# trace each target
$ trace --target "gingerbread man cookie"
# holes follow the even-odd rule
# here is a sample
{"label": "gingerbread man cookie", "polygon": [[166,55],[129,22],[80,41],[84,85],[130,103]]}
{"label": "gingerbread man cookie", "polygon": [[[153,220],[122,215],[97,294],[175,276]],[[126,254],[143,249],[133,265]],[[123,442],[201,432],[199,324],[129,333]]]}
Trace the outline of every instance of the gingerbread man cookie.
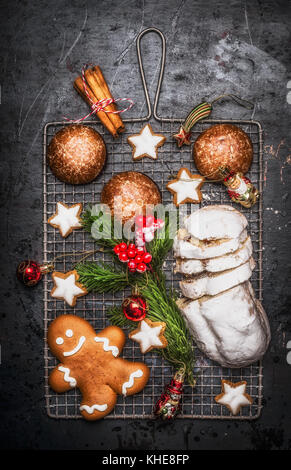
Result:
{"label": "gingerbread man cookie", "polygon": [[58,317],[51,323],[48,329],[47,341],[52,352],[61,362],[52,371],[49,378],[49,383],[52,389],[59,393],[65,392],[77,386],[82,394],[82,400],[80,408],[81,413],[85,419],[94,421],[101,418],[110,413],[114,407],[117,399],[117,394],[132,395],[141,391],[145,386],[149,377],[149,368],[142,362],[131,362],[118,357],[122,350],[125,343],[125,335],[120,328],[113,326],[107,327],[97,334],[91,325],[85,320],[74,315],[66,314]]}

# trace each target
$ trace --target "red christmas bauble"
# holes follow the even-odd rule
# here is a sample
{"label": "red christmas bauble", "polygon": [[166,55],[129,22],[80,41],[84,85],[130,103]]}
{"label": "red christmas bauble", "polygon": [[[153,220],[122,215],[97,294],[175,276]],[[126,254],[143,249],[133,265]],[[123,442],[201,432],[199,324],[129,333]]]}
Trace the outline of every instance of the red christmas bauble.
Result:
{"label": "red christmas bauble", "polygon": [[20,263],[17,268],[16,275],[17,273],[17,278],[25,284],[23,285],[30,286],[28,287],[34,286],[41,280],[42,276],[42,271],[40,266],[37,262],[30,260],[25,260]]}
{"label": "red christmas bauble", "polygon": [[127,319],[131,320],[132,321],[140,321],[144,319],[146,315],[148,307],[146,301],[140,296],[136,295],[132,295],[124,300],[122,304],[122,308],[123,312]]}

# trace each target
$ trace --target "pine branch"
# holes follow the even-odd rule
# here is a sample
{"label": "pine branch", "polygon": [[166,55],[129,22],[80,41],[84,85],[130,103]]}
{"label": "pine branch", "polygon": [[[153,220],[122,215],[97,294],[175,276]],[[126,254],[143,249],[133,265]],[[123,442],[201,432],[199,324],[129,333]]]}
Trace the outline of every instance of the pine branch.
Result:
{"label": "pine branch", "polygon": [[[112,266],[93,263],[78,264],[76,268],[80,276],[80,282],[90,291],[95,291],[101,293],[110,291],[114,292],[123,290],[128,287],[138,287],[141,294],[148,303],[149,310],[147,316],[151,321],[164,321],[166,325],[165,335],[168,342],[168,347],[157,351],[177,369],[184,368],[189,384],[194,384],[193,372],[194,366],[194,356],[191,338],[184,319],[181,315],[175,301],[175,292],[167,293],[165,278],[162,267],[164,261],[173,244],[173,235],[170,230],[169,217],[168,214],[165,219],[165,224],[161,238],[157,231],[154,240],[147,245],[147,249],[152,255],[152,263],[153,272],[142,275],[130,275],[121,267]],[[112,249],[116,244],[126,240],[122,238],[122,231],[119,239],[114,238],[114,229],[110,215],[106,218],[102,213],[102,226],[99,225],[101,214],[92,214],[92,210],[88,209],[82,217],[85,230],[89,231],[98,244]],[[136,328],[135,323],[128,320],[124,315],[121,308],[115,307],[107,311],[111,323],[120,327],[132,329]],[[98,232],[103,231],[107,237],[95,239],[94,234],[94,224],[97,220]]]}
{"label": "pine branch", "polygon": [[80,276],[79,282],[85,286],[88,291],[94,291],[99,293],[103,293],[111,291],[115,292],[123,290],[129,285],[129,281],[125,271],[118,270],[113,266],[105,265],[101,265],[94,262],[89,262],[85,263],[79,263],[76,267],[77,272]]}
{"label": "pine branch", "polygon": [[115,245],[123,241],[125,241],[122,234],[122,227],[121,223],[116,220],[112,217],[110,213],[106,213],[102,211],[96,212],[90,205],[81,217],[81,221],[82,225],[87,232],[91,233],[92,238],[95,240],[98,245],[109,248],[114,248]]}
{"label": "pine branch", "polygon": [[98,216],[92,216],[91,211],[91,206],[89,206],[81,216],[81,222],[83,227],[87,232],[91,232],[91,227],[94,222],[94,221],[98,219]]}
{"label": "pine branch", "polygon": [[168,341],[168,345],[166,349],[160,350],[164,357],[176,367],[184,366],[189,383],[193,383],[194,355],[191,339],[184,319],[181,315],[172,294],[167,292],[165,284],[165,277],[160,271],[158,283],[151,275],[148,279],[147,283],[142,290],[142,294],[148,303],[150,312],[149,318],[153,321],[162,321],[166,322],[167,326],[165,331],[165,335]]}
{"label": "pine branch", "polygon": [[110,323],[121,328],[133,329],[137,326],[133,322],[127,319],[123,313],[122,309],[121,307],[117,307],[115,306],[108,310],[107,312],[108,318],[109,316]]}
{"label": "pine branch", "polygon": [[[138,285],[142,296],[144,297],[148,304],[149,310],[146,316],[153,321],[164,321],[166,324],[165,336],[168,342],[168,348],[157,350],[162,356],[176,368],[184,367],[186,376],[190,385],[194,383],[193,373],[194,365],[194,353],[191,339],[185,321],[181,315],[175,301],[175,297],[172,293],[168,294],[165,285],[165,279],[163,273],[158,273],[159,280],[153,275],[147,276],[139,279]],[[132,322],[126,319],[121,308],[115,307],[107,312],[112,324],[124,328],[134,329],[137,326]]]}

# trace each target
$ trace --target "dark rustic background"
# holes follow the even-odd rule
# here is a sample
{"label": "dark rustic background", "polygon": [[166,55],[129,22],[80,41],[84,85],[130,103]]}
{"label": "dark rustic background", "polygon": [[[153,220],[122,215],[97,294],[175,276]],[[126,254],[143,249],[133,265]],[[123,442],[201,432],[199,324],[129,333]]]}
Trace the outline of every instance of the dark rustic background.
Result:
{"label": "dark rustic background", "polygon": [[[291,161],[290,139],[291,83],[289,105],[287,99],[290,70],[290,37],[291,3],[287,0],[210,1],[176,0],[94,0],[22,1],[1,1],[1,128],[1,266],[1,404],[1,448],[81,449],[286,449],[291,447],[291,365],[286,364],[287,343],[291,338],[290,288],[288,281],[290,262],[290,183]],[[264,408],[261,418],[254,422],[231,422],[178,420],[170,425],[152,421],[132,421],[110,420],[93,423],[48,419],[44,406],[42,288],[28,289],[19,284],[15,276],[15,267],[19,261],[28,257],[42,260],[42,130],[45,122],[61,119],[63,115],[78,117],[87,111],[72,89],[73,79],[87,60],[101,65],[115,95],[131,97],[136,103],[132,115],[141,116],[146,110],[136,59],[135,40],[140,31],[149,26],[160,27],[167,39],[167,59],[159,113],[164,116],[186,116],[190,106],[198,103],[204,98],[211,99],[224,92],[231,92],[255,101],[255,110],[251,112],[230,103],[215,107],[214,118],[253,118],[262,122],[264,130],[264,305],[270,318],[273,336],[271,346],[264,360]],[[160,40],[152,34],[144,39],[143,46],[145,68],[152,96],[155,90],[160,56]]]}

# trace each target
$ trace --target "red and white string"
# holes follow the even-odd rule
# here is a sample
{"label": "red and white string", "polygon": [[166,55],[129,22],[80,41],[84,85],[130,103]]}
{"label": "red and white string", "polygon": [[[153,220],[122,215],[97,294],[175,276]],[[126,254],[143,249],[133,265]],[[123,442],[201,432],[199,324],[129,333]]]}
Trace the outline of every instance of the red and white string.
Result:
{"label": "red and white string", "polygon": [[[77,123],[81,122],[85,120],[92,115],[97,113],[101,111],[108,113],[116,114],[120,114],[131,109],[134,104],[133,100],[129,98],[119,98],[115,99],[111,98],[105,98],[101,100],[94,102],[89,94],[87,87],[85,75],[85,71],[89,65],[93,64],[86,64],[82,69],[82,79],[83,83],[84,91],[88,99],[91,104],[91,112],[85,116],[76,120],[74,120],[64,117],[64,119],[68,121],[73,123]],[[123,102],[126,101],[130,103],[127,107],[122,109],[113,111],[105,109],[110,104],[119,102]]]}

